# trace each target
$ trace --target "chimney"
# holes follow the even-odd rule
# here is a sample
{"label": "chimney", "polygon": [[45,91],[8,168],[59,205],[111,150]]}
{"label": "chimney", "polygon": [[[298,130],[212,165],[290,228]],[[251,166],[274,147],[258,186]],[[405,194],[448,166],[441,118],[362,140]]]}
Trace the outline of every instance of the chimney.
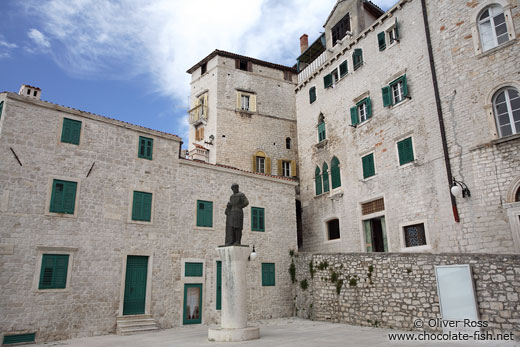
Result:
{"label": "chimney", "polygon": [[300,38],[300,45],[301,53],[308,49],[308,36],[307,34],[303,34]]}
{"label": "chimney", "polygon": [[37,87],[35,87],[28,85],[24,84],[20,87],[19,94],[19,95],[29,97],[35,99],[40,100],[41,94],[41,89]]}

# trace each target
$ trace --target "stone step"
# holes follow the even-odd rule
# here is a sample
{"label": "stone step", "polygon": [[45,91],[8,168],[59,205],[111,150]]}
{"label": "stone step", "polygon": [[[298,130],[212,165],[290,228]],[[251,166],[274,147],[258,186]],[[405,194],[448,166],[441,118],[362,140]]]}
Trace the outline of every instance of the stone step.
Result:
{"label": "stone step", "polygon": [[155,326],[148,326],[144,327],[128,327],[118,328],[118,334],[123,336],[144,333],[156,332],[160,331],[159,327]]}
{"label": "stone step", "polygon": [[146,320],[140,320],[132,321],[118,322],[118,327],[124,327],[143,326],[155,326],[157,325],[154,319],[148,319]]}
{"label": "stone step", "polygon": [[117,324],[116,333],[120,335],[129,335],[159,331],[160,330],[154,318],[150,315],[133,315],[131,316],[123,316],[117,317]]}

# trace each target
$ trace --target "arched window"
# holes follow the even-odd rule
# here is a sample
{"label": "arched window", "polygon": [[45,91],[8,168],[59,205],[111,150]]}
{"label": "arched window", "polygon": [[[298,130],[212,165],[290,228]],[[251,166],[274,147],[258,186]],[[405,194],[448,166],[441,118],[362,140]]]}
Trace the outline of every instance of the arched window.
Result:
{"label": "arched window", "polygon": [[478,18],[478,26],[480,34],[480,38],[482,47],[482,51],[486,51],[508,41],[509,39],[505,15],[502,6],[495,4],[485,9]]}
{"label": "arched window", "polygon": [[516,194],[515,195],[515,202],[520,202],[520,186],[517,190]]}
{"label": "arched window", "polygon": [[331,177],[332,189],[334,189],[341,186],[341,183],[339,161],[336,157],[333,157],[331,163]]}
{"label": "arched window", "polygon": [[493,99],[493,107],[498,131],[501,138],[509,135],[520,133],[520,97],[517,89],[510,87],[506,87],[506,88],[499,90],[495,95]]}
{"label": "arched window", "polygon": [[323,182],[323,192],[328,192],[329,190],[329,182],[328,167],[327,163],[324,163],[323,166],[322,170]]}
{"label": "arched window", "polygon": [[323,114],[320,114],[318,121],[318,141],[320,142],[326,139],[326,135],[324,118]]}
{"label": "arched window", "polygon": [[292,138],[288,137],[286,139],[286,149],[291,149],[291,139]]}
{"label": "arched window", "polygon": [[320,172],[320,168],[317,166],[315,170],[315,185],[316,195],[318,195],[322,194],[322,184]]}

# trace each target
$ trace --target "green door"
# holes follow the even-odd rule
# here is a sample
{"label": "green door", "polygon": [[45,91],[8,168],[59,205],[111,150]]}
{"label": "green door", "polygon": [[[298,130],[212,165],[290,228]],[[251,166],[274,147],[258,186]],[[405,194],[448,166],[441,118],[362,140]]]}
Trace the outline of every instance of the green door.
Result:
{"label": "green door", "polygon": [[124,300],[123,311],[123,315],[130,315],[145,314],[146,285],[147,283],[147,278],[148,256],[128,256],[127,261]]}
{"label": "green door", "polygon": [[201,324],[202,308],[202,284],[185,284],[184,291],[183,317],[183,324]]}

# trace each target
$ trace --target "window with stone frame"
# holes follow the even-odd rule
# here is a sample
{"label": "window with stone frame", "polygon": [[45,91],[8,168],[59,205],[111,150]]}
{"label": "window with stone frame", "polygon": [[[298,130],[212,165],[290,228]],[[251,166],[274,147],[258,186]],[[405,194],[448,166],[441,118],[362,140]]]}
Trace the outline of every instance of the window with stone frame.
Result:
{"label": "window with stone frame", "polygon": [[366,97],[360,101],[354,106],[350,108],[351,118],[351,124],[355,126],[360,123],[363,123],[371,117],[372,111],[371,101],[370,97]]}
{"label": "window with stone frame", "polygon": [[265,157],[257,156],[256,159],[256,172],[261,173],[265,173]]}
{"label": "window with stone frame", "polygon": [[256,112],[256,94],[252,92],[241,91],[237,91],[237,103],[236,107],[238,111],[251,112],[253,113]]}
{"label": "window with stone frame", "polygon": [[403,230],[404,232],[405,246],[408,247],[413,247],[422,246],[426,245],[426,241],[425,228],[423,223],[419,223],[421,224],[416,224],[412,225],[404,226]]}
{"label": "window with stone frame", "polygon": [[282,161],[282,173],[284,177],[291,177],[291,162],[289,161]]}
{"label": "window with stone frame", "polygon": [[480,15],[478,19],[478,27],[480,36],[480,40],[483,52],[509,41],[509,35],[504,11],[501,5],[495,4],[486,8]]}
{"label": "window with stone frame", "polygon": [[327,236],[328,240],[333,240],[340,239],[340,232],[339,219],[332,219],[327,222]]}
{"label": "window with stone frame", "polygon": [[286,149],[291,149],[292,147],[292,142],[290,137],[287,137],[286,140]]}
{"label": "window with stone frame", "polygon": [[493,109],[499,136],[502,137],[520,133],[520,96],[517,88],[507,87],[498,91],[493,98]]}
{"label": "window with stone frame", "polygon": [[195,139],[196,141],[200,141],[204,140],[204,127],[202,126],[199,126],[195,127]]}

